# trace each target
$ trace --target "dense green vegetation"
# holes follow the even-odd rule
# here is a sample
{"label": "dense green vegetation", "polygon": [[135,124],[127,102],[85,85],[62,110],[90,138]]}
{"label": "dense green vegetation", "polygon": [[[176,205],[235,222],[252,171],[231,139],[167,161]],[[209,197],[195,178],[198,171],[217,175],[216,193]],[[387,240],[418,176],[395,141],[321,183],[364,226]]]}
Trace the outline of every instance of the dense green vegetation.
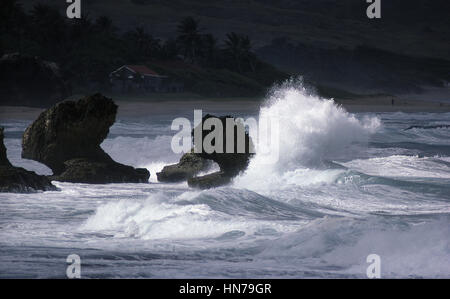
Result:
{"label": "dense green vegetation", "polygon": [[159,39],[146,30],[143,25],[122,32],[108,16],[101,16],[94,19],[86,15],[79,19],[69,19],[62,15],[57,8],[44,4],[35,4],[28,12],[16,0],[3,0],[0,5],[0,54],[15,52],[36,56],[58,63],[64,77],[69,83],[74,91],[95,89],[108,90],[108,74],[117,67],[126,64],[144,64],[163,74],[171,76],[184,82],[186,90],[204,95],[225,96],[253,96],[261,94],[276,81],[286,78],[285,74],[257,58],[253,51],[252,42],[247,35],[231,32],[227,34],[225,40],[221,41],[203,29],[194,17],[186,17],[180,21],[174,34],[175,38]]}
{"label": "dense green vegetation", "polygon": [[[143,24],[156,36],[163,38],[175,38],[177,23],[189,15],[201,20],[201,25],[222,41],[230,31],[245,33],[251,36],[255,49],[267,45],[275,38],[287,37],[295,43],[303,43],[309,46],[333,49],[341,47],[351,49],[362,44],[388,51],[413,56],[441,58],[449,60],[448,39],[450,32],[448,13],[450,9],[450,2],[446,0],[396,0],[382,1],[382,19],[377,22],[366,17],[367,1],[359,0],[192,0],[83,0],[83,16],[99,17],[103,14],[109,16],[119,27],[131,29],[138,24]],[[19,0],[26,9],[31,9],[37,3],[44,1],[52,3],[62,11],[68,6],[65,0]]]}

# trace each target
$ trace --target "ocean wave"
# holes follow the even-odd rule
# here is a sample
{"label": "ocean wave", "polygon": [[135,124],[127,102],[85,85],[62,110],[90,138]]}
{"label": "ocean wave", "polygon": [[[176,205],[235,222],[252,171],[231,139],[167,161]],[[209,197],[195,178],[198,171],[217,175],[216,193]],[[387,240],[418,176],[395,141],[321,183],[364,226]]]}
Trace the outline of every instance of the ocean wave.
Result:
{"label": "ocean wave", "polygon": [[358,159],[341,163],[343,165],[349,168],[371,175],[387,177],[397,177],[422,178],[433,178],[450,179],[450,165],[441,162],[439,157],[426,157],[397,155],[393,155],[393,156],[364,159]]}
{"label": "ocean wave", "polygon": [[[237,215],[222,211],[217,202],[209,200],[205,197],[199,197],[198,193],[194,192],[180,195],[180,197],[168,197],[166,192],[154,194],[143,200],[132,199],[111,201],[98,207],[94,215],[88,218],[86,222],[80,227],[81,231],[87,232],[92,231],[112,234],[117,238],[138,238],[144,240],[179,239],[211,239],[227,237],[233,239],[248,235],[254,235],[266,229],[272,232],[281,232],[292,231],[300,226],[303,222],[296,217],[283,221],[267,221],[253,217],[249,217],[248,213]],[[280,208],[281,204],[276,204],[279,210],[287,211]],[[237,231],[242,233],[231,235],[230,234]],[[287,214],[279,214],[282,219]]]}
{"label": "ocean wave", "polygon": [[[295,184],[292,179],[298,177],[298,184],[303,184],[308,181],[312,183],[331,180],[339,171],[331,171],[325,172],[317,171],[315,177],[312,170],[308,172],[309,177],[303,175],[306,169],[323,168],[323,163],[343,154],[352,155],[355,143],[367,143],[369,135],[374,133],[380,128],[380,119],[367,116],[360,120],[330,100],[324,99],[308,94],[307,90],[301,86],[289,84],[276,89],[273,93],[265,107],[261,108],[260,119],[269,119],[280,124],[280,133],[275,140],[279,143],[278,150],[275,154],[277,158],[274,163],[268,164],[266,156],[257,151],[246,172],[234,181],[235,186],[258,189],[276,185],[278,187],[280,183]],[[269,131],[261,134],[275,134]]]}
{"label": "ocean wave", "polygon": [[292,268],[301,269],[313,277],[355,277],[366,278],[366,272],[368,265],[366,259],[369,254],[377,254],[381,260],[381,278],[418,278],[423,277],[448,278],[450,265],[450,245],[449,216],[447,215],[428,223],[418,222],[414,225],[406,223],[402,218],[390,221],[373,217],[366,219],[335,219],[326,218],[316,220],[306,227],[296,232],[286,234],[274,242],[270,242],[263,252],[258,255],[258,261],[263,261],[274,259],[283,264],[288,261]]}

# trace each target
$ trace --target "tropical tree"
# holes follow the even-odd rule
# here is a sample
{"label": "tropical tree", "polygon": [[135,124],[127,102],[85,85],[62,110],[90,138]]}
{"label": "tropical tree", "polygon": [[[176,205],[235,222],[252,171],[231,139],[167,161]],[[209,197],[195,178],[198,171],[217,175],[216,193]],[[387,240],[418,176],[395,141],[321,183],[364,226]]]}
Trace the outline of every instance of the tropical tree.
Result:
{"label": "tropical tree", "polygon": [[161,49],[160,56],[162,59],[171,60],[176,59],[179,53],[179,48],[177,43],[176,40],[172,39],[168,39],[162,44]]}
{"label": "tropical tree", "polygon": [[147,33],[144,27],[138,26],[132,31],[127,33],[125,38],[131,41],[132,49],[134,49],[138,52],[133,54],[138,56],[133,58],[136,60],[141,60],[153,57],[158,55],[161,49],[160,40],[153,38],[153,36]]}
{"label": "tropical tree", "polygon": [[131,36],[137,46],[137,48],[141,53],[145,53],[148,47],[150,37],[142,26],[137,26],[131,34]]}
{"label": "tropical tree", "polygon": [[24,39],[27,39],[28,35],[28,21],[27,16],[24,11],[22,5],[15,0],[0,0],[0,55],[8,49],[9,51],[14,50],[18,50],[23,51],[22,47]]}
{"label": "tropical tree", "polygon": [[209,67],[216,67],[218,62],[218,57],[219,49],[217,45],[217,39],[211,34],[204,34],[206,35],[202,35],[202,55],[204,63]]}
{"label": "tropical tree", "polygon": [[24,14],[23,9],[21,4],[17,3],[17,1],[15,0],[2,0],[0,3],[0,29],[11,30],[13,25],[15,26],[17,21],[17,17],[19,16],[23,17]]}
{"label": "tropical tree", "polygon": [[177,27],[177,31],[178,35],[177,40],[182,51],[185,59],[193,63],[194,63],[199,54],[201,50],[201,37],[199,25],[199,21],[192,17],[188,17],[183,19]]}
{"label": "tropical tree", "polygon": [[254,71],[254,62],[253,64],[254,56],[251,51],[252,45],[250,39],[247,35],[242,35],[232,32],[226,35],[227,39],[225,41],[225,53],[234,63],[236,70],[241,73],[249,68]]}
{"label": "tropical tree", "polygon": [[117,29],[114,25],[112,20],[109,17],[105,16],[101,16],[97,18],[95,22],[95,27],[99,32],[107,34],[112,34],[116,32],[118,30]]}
{"label": "tropical tree", "polygon": [[31,11],[32,31],[33,38],[40,44],[42,52],[38,55],[48,54],[53,57],[59,52],[65,50],[66,41],[67,25],[64,18],[59,14],[58,10],[48,5],[39,3],[34,6]]}

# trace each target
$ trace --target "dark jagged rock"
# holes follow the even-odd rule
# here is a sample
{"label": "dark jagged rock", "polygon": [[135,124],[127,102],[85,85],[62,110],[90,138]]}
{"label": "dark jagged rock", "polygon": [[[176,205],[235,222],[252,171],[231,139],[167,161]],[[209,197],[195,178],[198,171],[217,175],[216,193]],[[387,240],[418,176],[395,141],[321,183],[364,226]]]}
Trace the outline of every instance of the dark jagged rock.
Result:
{"label": "dark jagged rock", "polygon": [[214,172],[214,173],[198,177],[195,177],[188,179],[188,184],[190,187],[202,189],[208,189],[218,187],[229,184],[231,182],[232,178],[232,177],[221,171],[217,172]]}
{"label": "dark jagged rock", "polygon": [[[223,140],[222,139],[224,153],[219,153],[215,152],[211,153],[207,153],[204,149],[199,153],[197,155],[202,158],[214,161],[218,164],[223,175],[233,177],[237,175],[248,167],[249,162],[254,150],[252,141],[249,135],[245,130],[244,125],[240,123],[234,126],[234,147],[231,153],[226,152],[227,143],[226,132],[226,119],[235,119],[231,116],[225,116],[219,117],[208,114],[202,118],[202,123],[191,132],[194,139],[194,147],[200,146],[195,143],[195,130],[203,128],[204,122],[210,118],[216,118],[221,121],[223,130],[222,134]],[[242,130],[244,133],[244,153],[238,153],[238,130]],[[215,130],[213,126],[210,130],[202,130],[202,144],[206,136]]]}
{"label": "dark jagged rock", "polygon": [[45,61],[37,57],[15,53],[3,55],[0,59],[0,105],[16,105],[38,107],[48,107],[66,98],[69,94],[68,88],[61,76],[59,69],[56,63]]}
{"label": "dark jagged rock", "polygon": [[[251,138],[245,130],[243,124],[239,123],[234,126],[234,150],[230,153],[226,153],[216,152],[208,153],[203,150],[196,153],[191,152],[183,156],[178,164],[166,166],[161,173],[157,174],[159,181],[166,182],[175,182],[187,180],[189,186],[202,189],[212,188],[222,186],[231,182],[231,179],[246,169],[253,154],[253,144]],[[198,146],[195,142],[195,131],[201,129],[200,135],[202,144],[206,136],[216,129],[213,127],[209,130],[201,130],[205,121],[210,118],[216,118],[220,120],[223,130],[222,134],[223,140],[223,151],[226,151],[226,119],[234,119],[230,116],[217,117],[209,114],[202,118],[201,124],[192,130],[192,135],[194,142],[194,149]],[[200,171],[205,171],[198,166],[205,163],[204,161],[216,162],[220,168],[220,171],[210,174],[202,176],[197,176]],[[244,149],[242,153],[238,153],[238,144],[237,139],[239,135],[237,130],[242,130],[244,138]],[[192,161],[201,161],[201,162],[194,163]]]}
{"label": "dark jagged rock", "polygon": [[52,179],[62,181],[84,183],[140,183],[147,182],[150,175],[146,169],[136,169],[116,162],[99,146],[108,135],[110,126],[115,122],[117,107],[112,100],[99,94],[95,94],[76,101],[64,101],[43,112],[34,123],[27,128],[23,136],[22,149],[22,157],[40,162],[52,169],[53,173]]}
{"label": "dark jagged rock", "polygon": [[58,190],[51,182],[46,176],[39,175],[34,172],[28,171],[22,168],[14,167],[0,166],[0,192],[19,193],[34,193],[38,191],[54,191]]}
{"label": "dark jagged rock", "polygon": [[211,163],[207,160],[200,157],[193,153],[186,153],[180,159],[179,163],[172,165],[165,166],[162,171],[156,174],[158,181],[163,182],[181,182],[193,177],[199,173],[206,170],[210,167]]}
{"label": "dark jagged rock", "polygon": [[50,181],[47,177],[39,175],[35,173],[12,165],[7,158],[6,151],[3,141],[4,136],[3,133],[3,128],[0,128],[0,192],[29,193],[40,191],[53,191],[57,189]]}
{"label": "dark jagged rock", "polygon": [[109,128],[115,121],[117,107],[111,99],[108,99],[99,94],[84,98],[78,101],[64,101],[43,112],[25,131],[22,144],[22,157],[40,162],[52,169],[55,174],[61,174],[65,169],[64,162],[71,159],[78,158],[89,158],[99,161],[111,162],[112,160],[100,147],[101,142],[106,138],[109,132]]}
{"label": "dark jagged rock", "polygon": [[103,184],[108,183],[147,182],[149,177],[149,172],[145,169],[136,169],[130,166],[123,165],[115,162],[100,162],[84,158],[75,159],[69,160],[64,163],[66,168],[62,173],[56,176],[52,177],[55,180],[63,181],[65,182],[80,183]]}
{"label": "dark jagged rock", "polygon": [[7,157],[7,151],[3,141],[4,139],[4,128],[0,127],[0,166],[12,166]]}

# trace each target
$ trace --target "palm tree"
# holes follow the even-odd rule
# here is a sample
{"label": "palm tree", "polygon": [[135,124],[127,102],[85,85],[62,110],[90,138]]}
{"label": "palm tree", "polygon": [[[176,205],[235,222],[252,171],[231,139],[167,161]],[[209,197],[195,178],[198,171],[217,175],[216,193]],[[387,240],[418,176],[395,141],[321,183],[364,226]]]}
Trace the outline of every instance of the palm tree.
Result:
{"label": "palm tree", "polygon": [[19,16],[24,14],[22,5],[16,2],[18,1],[14,0],[2,0],[0,3],[0,28],[4,26],[7,27],[4,29],[9,29],[9,27],[8,27],[13,19]]}
{"label": "palm tree", "polygon": [[243,52],[242,54],[244,62],[248,64],[253,73],[255,70],[255,64],[254,66],[255,56],[253,52],[252,54],[252,44],[250,39],[249,36],[245,35],[246,36],[241,36],[241,48]]}
{"label": "palm tree", "polygon": [[111,34],[109,33],[114,33],[118,30],[117,29],[113,24],[112,20],[109,17],[105,16],[101,16],[96,19],[95,24],[96,28],[101,32]]}
{"label": "palm tree", "polygon": [[147,33],[144,27],[138,26],[132,31],[128,33],[128,35],[132,42],[136,47],[137,51],[140,56],[145,58],[153,56],[158,53],[159,53],[161,49],[160,40],[153,38],[153,36]]}
{"label": "palm tree", "polygon": [[226,34],[227,38],[225,41],[225,51],[231,58],[234,62],[238,71],[238,72],[242,73],[244,63],[248,62],[251,66],[251,59],[252,55],[251,50],[252,46],[249,37],[245,35],[240,35],[234,32],[230,32],[232,33]]}
{"label": "palm tree", "polygon": [[141,53],[144,53],[148,45],[149,37],[145,30],[142,26],[137,26],[132,33],[132,36],[138,48]]}
{"label": "palm tree", "polygon": [[184,54],[184,57],[192,62],[195,62],[195,60],[201,47],[201,38],[199,26],[199,21],[192,17],[188,17],[183,19],[177,27],[177,31],[178,35],[177,40]]}
{"label": "palm tree", "polygon": [[28,34],[29,30],[28,31],[29,26],[27,17],[21,4],[20,4],[15,0],[0,0],[0,48],[3,49],[3,43],[11,45],[14,48],[18,48],[22,53],[22,42],[25,36]]}
{"label": "palm tree", "polygon": [[164,59],[169,59],[167,60],[174,59],[175,59],[179,53],[179,48],[177,42],[173,39],[169,39],[165,41],[161,47],[161,57]]}
{"label": "palm tree", "polygon": [[202,36],[203,56],[205,60],[205,61],[208,65],[209,66],[215,67],[216,66],[217,54],[218,50],[217,43],[217,39],[211,34],[206,34]]}
{"label": "palm tree", "polygon": [[48,5],[39,3],[34,6],[31,11],[32,31],[33,38],[37,41],[44,50],[39,55],[51,53],[49,56],[55,56],[58,50],[65,49],[66,44],[67,24],[64,19],[59,13],[58,10]]}

